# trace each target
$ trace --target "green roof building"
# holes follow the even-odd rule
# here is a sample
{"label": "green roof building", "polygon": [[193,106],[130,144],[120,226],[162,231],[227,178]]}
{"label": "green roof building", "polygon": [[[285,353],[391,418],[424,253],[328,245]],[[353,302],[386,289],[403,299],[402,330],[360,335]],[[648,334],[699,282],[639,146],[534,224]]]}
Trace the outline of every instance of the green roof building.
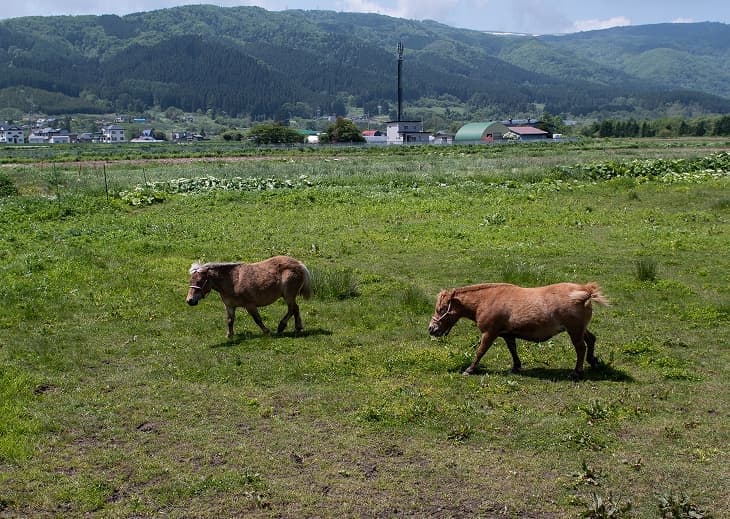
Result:
{"label": "green roof building", "polygon": [[464,144],[490,142],[496,140],[501,140],[505,134],[509,132],[509,128],[501,122],[494,121],[490,122],[478,122],[466,124],[459,129],[454,138],[454,144]]}

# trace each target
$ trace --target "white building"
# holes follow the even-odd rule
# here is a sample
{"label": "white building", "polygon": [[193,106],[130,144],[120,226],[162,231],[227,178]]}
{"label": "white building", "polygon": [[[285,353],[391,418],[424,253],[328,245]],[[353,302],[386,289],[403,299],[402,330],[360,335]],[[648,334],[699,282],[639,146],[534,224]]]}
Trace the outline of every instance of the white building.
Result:
{"label": "white building", "polygon": [[123,127],[116,125],[110,125],[102,128],[102,142],[107,143],[115,143],[126,142],[125,134]]}
{"label": "white building", "polygon": [[9,127],[0,126],[0,143],[19,144],[24,144],[25,142],[24,132],[20,127],[16,126],[7,126]]}
{"label": "white building", "polygon": [[429,144],[430,133],[423,131],[423,125],[421,121],[390,121],[386,123],[387,125],[386,135],[387,137],[387,144]]}

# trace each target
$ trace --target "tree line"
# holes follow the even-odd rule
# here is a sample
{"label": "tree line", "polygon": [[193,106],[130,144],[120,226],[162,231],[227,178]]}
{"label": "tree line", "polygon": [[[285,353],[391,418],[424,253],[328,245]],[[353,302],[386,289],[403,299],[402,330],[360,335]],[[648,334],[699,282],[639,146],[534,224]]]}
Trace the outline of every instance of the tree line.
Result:
{"label": "tree line", "polygon": [[638,121],[634,119],[623,120],[609,119],[594,122],[584,127],[581,132],[584,136],[605,137],[674,137],[695,136],[699,137],[706,136],[730,136],[730,114],[714,118],[701,118],[689,120],[681,118],[664,118],[653,120],[646,120]]}

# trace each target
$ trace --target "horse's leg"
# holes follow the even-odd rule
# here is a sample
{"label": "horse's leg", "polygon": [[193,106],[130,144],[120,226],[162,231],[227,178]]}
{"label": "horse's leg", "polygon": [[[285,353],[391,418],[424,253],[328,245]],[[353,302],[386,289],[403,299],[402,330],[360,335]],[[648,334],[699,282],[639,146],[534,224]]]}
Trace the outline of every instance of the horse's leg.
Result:
{"label": "horse's leg", "polygon": [[235,318],[235,314],[236,308],[235,306],[230,306],[226,305],[227,319],[227,328],[228,326],[227,338],[233,337],[233,330]]}
{"label": "horse's leg", "polygon": [[512,371],[514,373],[518,373],[521,368],[521,362],[518,356],[517,351],[516,339],[513,337],[504,337],[506,343],[509,351],[512,357],[513,364]]}
{"label": "horse's leg", "polygon": [[269,334],[270,330],[265,326],[259,313],[258,308],[254,305],[249,305],[245,307],[248,312],[251,316],[255,322],[261,329],[265,334]]}
{"label": "horse's leg", "polygon": [[475,372],[480,360],[490,347],[496,338],[496,336],[492,335],[488,332],[484,332],[482,336],[473,361],[469,367],[461,374],[465,375],[469,375]]}
{"label": "horse's leg", "polygon": [[293,305],[294,314],[295,322],[295,330],[300,333],[303,329],[303,325],[298,304],[297,305],[296,300],[294,300]]}
{"label": "horse's leg", "polygon": [[593,369],[598,367],[598,361],[595,355],[595,348],[596,336],[586,329],[584,336],[584,339],[587,346],[587,360]]}
{"label": "horse's leg", "polygon": [[576,365],[574,370],[570,376],[573,380],[582,378],[583,372],[583,366],[586,354],[585,329],[569,331],[570,337],[576,352]]}
{"label": "horse's leg", "polygon": [[296,302],[292,301],[293,302],[287,302],[287,306],[288,310],[284,317],[281,320],[278,326],[277,332],[282,333],[286,327],[290,318],[294,315],[295,321],[295,329],[297,332],[302,331],[303,328],[300,315],[299,308]]}
{"label": "horse's leg", "polygon": [[287,312],[284,316],[280,321],[277,329],[277,333],[282,333],[285,329],[287,325],[290,318],[298,312],[298,309],[296,309],[296,303],[292,303],[287,301]]}

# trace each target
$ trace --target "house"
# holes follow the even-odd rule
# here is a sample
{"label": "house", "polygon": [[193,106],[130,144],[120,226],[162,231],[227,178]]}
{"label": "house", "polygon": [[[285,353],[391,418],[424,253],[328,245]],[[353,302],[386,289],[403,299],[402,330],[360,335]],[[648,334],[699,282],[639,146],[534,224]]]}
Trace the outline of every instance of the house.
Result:
{"label": "house", "polygon": [[387,135],[379,130],[363,130],[362,134],[368,144],[385,144],[387,141]]}
{"label": "house", "polygon": [[540,129],[532,126],[522,125],[518,126],[508,126],[509,130],[509,134],[504,137],[509,138],[516,140],[529,141],[545,139],[549,137],[549,132]]}
{"label": "house", "polygon": [[107,143],[115,143],[126,142],[124,131],[123,127],[116,125],[110,125],[102,128],[102,142]]}
{"label": "house", "polygon": [[70,136],[66,133],[62,133],[51,135],[48,139],[49,144],[67,144],[71,142]]}
{"label": "house", "polygon": [[97,142],[101,140],[101,135],[96,135],[88,132],[84,132],[77,135],[75,142],[82,143],[86,143]]}
{"label": "house", "polygon": [[44,144],[47,142],[47,138],[43,134],[32,132],[28,137],[27,142],[30,144]]}
{"label": "house", "polygon": [[488,122],[478,122],[465,124],[457,132],[454,137],[454,144],[472,144],[487,143],[497,141],[501,141],[509,131],[508,127],[502,123],[497,121],[492,121]]}
{"label": "house", "polygon": [[25,138],[23,130],[17,126],[0,126],[0,143],[19,144],[25,144]]}
{"label": "house", "polygon": [[423,131],[423,125],[421,121],[387,121],[386,140],[387,144],[429,144],[430,133]]}
{"label": "house", "polygon": [[433,144],[454,144],[454,134],[446,132],[440,131],[431,135],[430,142]]}

